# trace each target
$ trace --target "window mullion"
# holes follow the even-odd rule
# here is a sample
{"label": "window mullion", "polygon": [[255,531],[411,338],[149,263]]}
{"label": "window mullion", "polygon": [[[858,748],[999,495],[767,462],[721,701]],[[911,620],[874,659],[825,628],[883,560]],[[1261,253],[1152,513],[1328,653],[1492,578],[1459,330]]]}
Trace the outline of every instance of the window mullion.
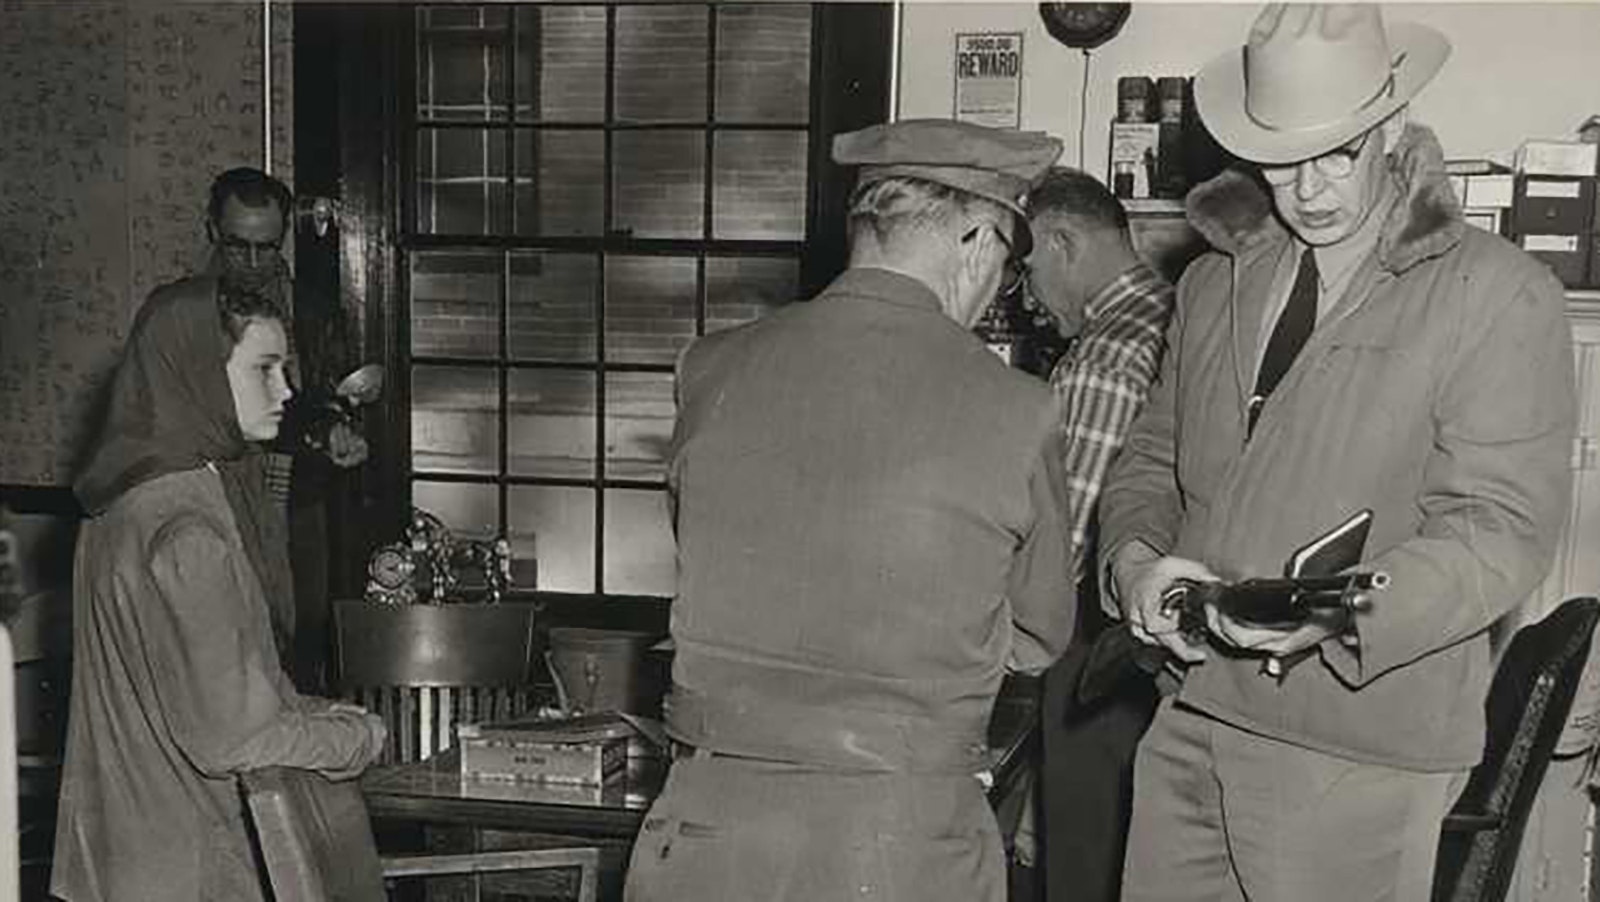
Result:
{"label": "window mullion", "polygon": [[[705,116],[703,188],[702,239],[708,243],[714,238],[714,180],[716,168],[715,145],[717,62],[717,44],[720,14],[715,4],[707,4],[707,39]],[[703,248],[697,256],[697,289],[694,308],[695,336],[705,335],[707,288],[706,254]]]}
{"label": "window mullion", "polygon": [[[508,484],[511,450],[509,446],[510,425],[509,378],[510,300],[514,250],[502,250],[498,313],[497,382],[500,413],[499,424],[499,464],[496,495],[497,535],[509,537]],[[518,190],[515,146],[517,115],[517,84],[516,80],[517,46],[517,9],[507,9],[506,43],[503,47],[507,128],[504,137],[505,166],[507,180],[503,220],[508,234],[515,234]]]}
{"label": "window mullion", "polygon": [[[593,492],[595,531],[593,537],[594,565],[593,580],[596,595],[604,595],[605,537],[606,521],[603,481],[606,473],[607,391],[609,380],[607,370],[607,310],[609,254],[603,250],[599,256],[596,303],[597,362],[595,436],[595,486]],[[603,234],[609,238],[614,231],[614,142],[616,119],[616,38],[618,6],[609,3],[606,8],[605,84],[604,121],[606,125],[604,148],[603,197],[604,201]]]}

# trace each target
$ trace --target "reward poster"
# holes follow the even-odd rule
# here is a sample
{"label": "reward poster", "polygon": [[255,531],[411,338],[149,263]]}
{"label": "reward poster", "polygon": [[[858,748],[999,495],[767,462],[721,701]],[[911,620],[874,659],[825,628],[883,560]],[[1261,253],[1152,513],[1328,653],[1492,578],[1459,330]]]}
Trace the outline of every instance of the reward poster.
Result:
{"label": "reward poster", "polygon": [[954,119],[985,126],[1015,128],[1020,126],[1020,101],[1022,66],[1022,33],[957,33],[955,49],[955,82]]}

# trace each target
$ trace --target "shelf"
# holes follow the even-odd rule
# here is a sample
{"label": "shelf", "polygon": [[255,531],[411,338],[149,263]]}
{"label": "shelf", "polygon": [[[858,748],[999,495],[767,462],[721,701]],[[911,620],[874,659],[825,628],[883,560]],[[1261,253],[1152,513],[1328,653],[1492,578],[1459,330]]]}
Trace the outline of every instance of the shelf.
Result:
{"label": "shelf", "polygon": [[1180,199],[1162,198],[1123,198],[1121,201],[1128,215],[1133,217],[1148,216],[1183,216],[1185,212],[1184,201]]}
{"label": "shelf", "polygon": [[1600,321],[1600,289],[1567,289],[1565,293],[1567,304],[1567,313],[1569,317],[1581,320]]}

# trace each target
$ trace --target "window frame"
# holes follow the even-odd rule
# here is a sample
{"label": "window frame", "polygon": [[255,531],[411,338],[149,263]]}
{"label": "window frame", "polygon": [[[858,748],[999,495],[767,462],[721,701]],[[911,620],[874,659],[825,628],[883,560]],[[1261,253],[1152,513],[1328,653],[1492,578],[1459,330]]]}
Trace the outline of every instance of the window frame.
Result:
{"label": "window frame", "polygon": [[[415,172],[417,8],[423,5],[299,4],[295,6],[296,156],[297,189],[341,197],[342,213],[336,242],[297,241],[297,271],[319,273],[336,290],[361,339],[361,359],[381,361],[392,375],[383,399],[368,409],[364,425],[374,456],[341,490],[343,498],[328,511],[336,545],[331,589],[336,598],[360,595],[367,555],[376,546],[399,538],[408,519],[412,478],[410,369],[412,365],[408,254],[414,250],[451,246],[446,238],[414,235],[408,175]],[[776,257],[799,257],[800,297],[809,297],[845,268],[844,212],[854,173],[828,161],[832,135],[884,121],[888,117],[893,7],[887,3],[819,3],[812,3],[811,87],[808,117],[805,241],[782,244]],[[637,481],[598,476],[580,484],[596,489],[595,592],[575,593],[513,588],[513,595],[553,605],[558,619],[582,625],[655,624],[664,615],[663,596],[604,592],[604,489],[639,487]],[[743,239],[620,239],[606,234],[595,238],[474,236],[476,245],[487,249],[596,250],[597,261],[620,248],[647,255],[678,255],[697,249],[696,333],[705,331],[708,256],[759,256],[775,242]],[[670,372],[671,366],[611,362],[608,372]],[[597,386],[596,439],[604,443],[603,386]],[[518,360],[517,367],[577,370],[571,365]],[[561,479],[512,477],[500,487],[528,482],[561,485]],[[639,601],[641,605],[593,606],[595,600]],[[709,122],[696,124],[711,142],[718,130]],[[507,509],[502,488],[496,490],[500,518]],[[498,370],[502,405],[506,403],[504,368]],[[715,69],[708,69],[707,92],[716,91]],[[444,475],[442,482],[480,480]],[[600,1],[591,6],[640,5]],[[702,236],[714,224],[703,219]],[[713,175],[709,156],[703,172]],[[702,187],[711,195],[713,177]]]}
{"label": "window frame", "polygon": [[[667,492],[666,479],[617,477],[609,473],[607,436],[613,419],[608,401],[611,374],[672,375],[673,364],[612,360],[608,329],[610,261],[618,257],[659,257],[694,260],[696,287],[693,316],[695,337],[706,334],[709,257],[769,257],[796,261],[797,274],[814,219],[813,198],[808,190],[801,240],[716,238],[717,134],[728,131],[799,133],[807,137],[807,187],[814,182],[818,164],[810,121],[749,122],[717,120],[718,41],[722,11],[733,4],[699,1],[670,4],[702,8],[706,11],[704,118],[690,121],[635,121],[618,119],[616,82],[619,20],[625,8],[662,6],[658,3],[611,2],[576,4],[605,10],[603,111],[598,121],[524,119],[518,81],[524,9],[539,9],[543,4],[507,4],[502,39],[504,94],[481,118],[423,118],[417,96],[421,84],[422,18],[429,6],[419,5],[412,20],[412,96],[401,131],[401,216],[398,247],[401,265],[408,270],[414,254],[433,251],[490,252],[500,255],[494,356],[416,354],[407,342],[403,372],[408,383],[419,366],[495,373],[496,461],[493,474],[407,468],[411,491],[419,482],[494,486],[497,535],[510,535],[512,493],[519,487],[582,489],[592,496],[590,593],[550,590],[554,594],[620,597],[607,586],[608,494],[623,491]],[[515,356],[510,345],[514,255],[520,251],[578,253],[596,262],[592,301],[594,337],[592,361],[529,360]],[[522,136],[550,130],[599,132],[602,136],[600,234],[578,237],[517,234],[518,141]],[[618,135],[628,133],[693,133],[702,136],[699,238],[639,238],[617,228]],[[592,374],[594,381],[594,470],[588,477],[514,474],[511,459],[512,373],[525,370]],[[419,222],[420,186],[419,145],[429,130],[465,130],[484,134],[489,142],[503,137],[506,194],[501,223],[486,224],[486,234],[423,232]],[[796,4],[811,7],[810,79],[817,78],[818,4]],[[401,302],[409,320],[412,302],[410,278],[400,280]],[[541,571],[543,553],[535,551]]]}

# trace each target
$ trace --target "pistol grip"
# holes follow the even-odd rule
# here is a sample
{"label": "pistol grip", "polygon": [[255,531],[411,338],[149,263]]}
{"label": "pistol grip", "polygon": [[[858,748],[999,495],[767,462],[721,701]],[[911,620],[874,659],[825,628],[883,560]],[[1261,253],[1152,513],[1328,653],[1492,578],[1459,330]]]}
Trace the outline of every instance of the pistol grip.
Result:
{"label": "pistol grip", "polygon": [[1166,616],[1177,616],[1178,630],[1192,639],[1203,638],[1208,628],[1204,612],[1207,589],[1206,584],[1188,578],[1179,578],[1161,595],[1161,613]]}

